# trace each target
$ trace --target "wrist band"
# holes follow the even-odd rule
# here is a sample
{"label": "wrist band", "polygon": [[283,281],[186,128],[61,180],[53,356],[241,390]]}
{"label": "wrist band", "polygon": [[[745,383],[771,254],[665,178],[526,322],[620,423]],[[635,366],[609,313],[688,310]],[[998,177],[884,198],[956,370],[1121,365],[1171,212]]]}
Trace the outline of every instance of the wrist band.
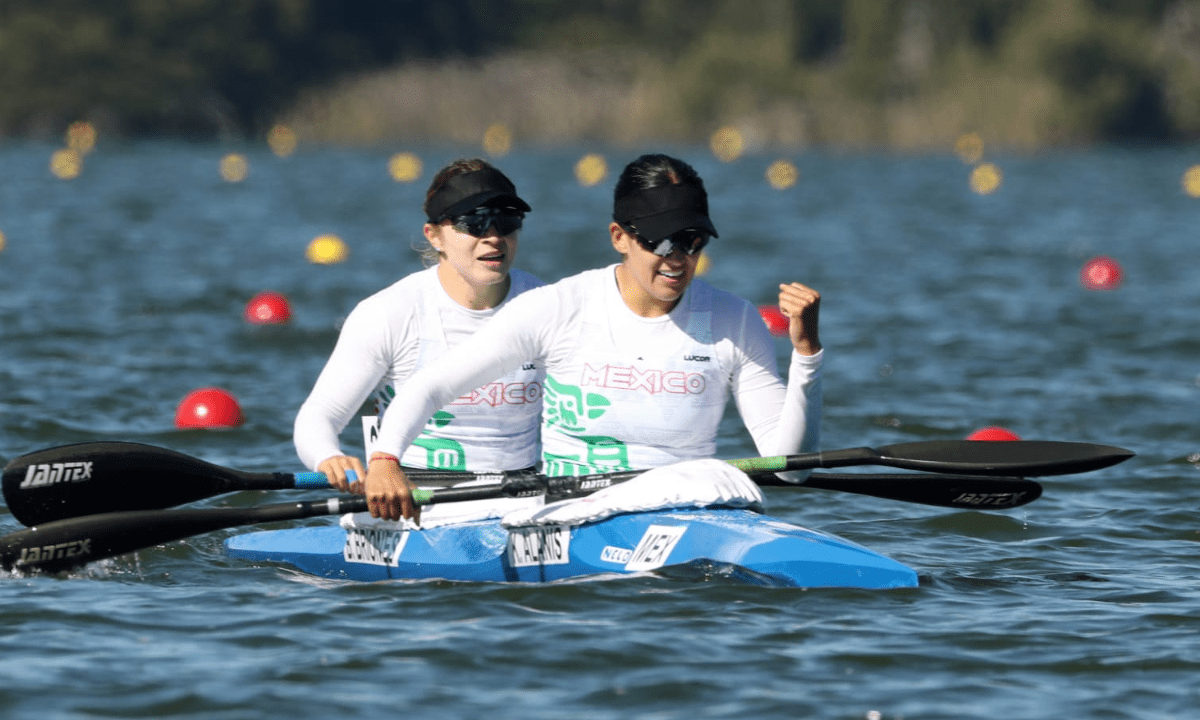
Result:
{"label": "wrist band", "polygon": [[388,454],[384,453],[373,453],[370,459],[371,461],[380,460],[384,460],[396,462],[398,465],[400,462],[399,458],[393,455]]}

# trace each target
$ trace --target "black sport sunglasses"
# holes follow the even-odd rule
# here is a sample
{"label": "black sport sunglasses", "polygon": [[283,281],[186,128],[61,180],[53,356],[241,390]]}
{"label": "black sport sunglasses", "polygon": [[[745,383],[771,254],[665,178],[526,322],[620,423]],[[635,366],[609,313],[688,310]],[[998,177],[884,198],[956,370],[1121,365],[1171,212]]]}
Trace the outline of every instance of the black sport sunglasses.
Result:
{"label": "black sport sunglasses", "polygon": [[636,227],[631,224],[626,223],[621,225],[626,231],[633,235],[640,245],[649,252],[661,257],[667,257],[678,248],[687,255],[692,256],[700,252],[707,245],[711,238],[710,234],[700,229],[689,228],[678,231],[656,242],[649,240],[638,233]]}
{"label": "black sport sunglasses", "polygon": [[468,213],[452,217],[441,218],[450,220],[454,229],[460,232],[464,232],[476,237],[483,237],[487,232],[489,228],[494,226],[500,236],[507,236],[520,229],[523,224],[524,213],[514,208],[503,208],[480,206]]}

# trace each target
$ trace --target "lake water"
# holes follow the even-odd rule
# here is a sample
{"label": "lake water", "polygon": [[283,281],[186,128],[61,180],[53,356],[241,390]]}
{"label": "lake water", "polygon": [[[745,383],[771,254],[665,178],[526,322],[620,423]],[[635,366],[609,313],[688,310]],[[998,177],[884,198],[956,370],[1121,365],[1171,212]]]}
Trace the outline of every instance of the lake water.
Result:
{"label": "lake water", "polygon": [[[222,556],[223,531],[93,565],[64,577],[5,578],[0,584],[0,715],[11,718],[781,718],[1193,719],[1200,709],[1200,526],[1200,201],[1183,193],[1180,180],[1200,149],[1095,150],[990,158],[1004,173],[997,193],[976,195],[958,158],[806,153],[787,156],[801,171],[796,186],[776,191],[763,177],[772,155],[749,156],[724,165],[700,147],[666,149],[694,163],[707,181],[719,237],[710,247],[709,281],[758,303],[773,302],[778,282],[797,279],[822,291],[826,449],[964,437],[977,428],[999,424],[1026,438],[1108,443],[1137,451],[1134,460],[1103,471],[1044,480],[1044,497],[1016,511],[964,512],[807,489],[767,489],[770,514],[849,538],[916,568],[921,587],[898,591],[780,589],[739,584],[730,579],[643,576],[543,586],[425,582],[358,584],[317,581]],[[388,150],[303,150],[282,160],[260,146],[102,143],[73,181],[49,173],[50,145],[0,144],[0,463],[36,449],[78,441],[127,440],[155,444],[244,470],[302,471],[290,442],[292,420],[332,347],[341,321],[357,300],[419,267],[420,202],[432,171],[473,148],[424,149],[425,176],[409,185],[388,177]],[[549,280],[616,260],[606,236],[614,172],[637,153],[582,147],[515,153],[499,160],[532,207],[517,264]],[[239,398],[247,423],[228,431],[174,430],[174,408],[190,390],[221,386]],[[251,327],[241,316],[247,300],[264,289],[286,294],[296,315],[285,327]],[[1082,264],[1098,254],[1115,258],[1126,272],[1120,288],[1091,292],[1079,283]],[[351,255],[334,266],[308,263],[304,248],[324,232],[342,237]],[[572,176],[576,160],[596,149],[608,155],[610,177],[586,188]],[[753,447],[731,408],[719,442],[722,457],[752,457]],[[217,163],[231,149],[246,154],[250,175],[239,184],[222,181]],[[244,493],[203,502],[216,507],[323,495]],[[20,529],[5,511],[0,533]]]}

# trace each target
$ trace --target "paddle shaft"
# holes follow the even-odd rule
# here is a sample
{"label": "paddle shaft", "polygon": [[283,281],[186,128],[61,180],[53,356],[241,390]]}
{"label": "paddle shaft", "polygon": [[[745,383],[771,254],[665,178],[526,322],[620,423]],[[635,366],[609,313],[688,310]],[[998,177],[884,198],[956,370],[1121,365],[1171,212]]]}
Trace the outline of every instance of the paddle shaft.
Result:
{"label": "paddle shaft", "polygon": [[[31,525],[91,514],[170,507],[234,491],[325,487],[329,484],[321,473],[257,473],[229,469],[171,450],[137,443],[99,442],[62,446],[28,454],[12,460],[3,471],[3,491],[10,511],[22,524]],[[1032,476],[1083,472],[1113,465],[1134,455],[1130,451],[1109,446],[1049,441],[989,442],[966,441],[928,441],[872,448],[858,448],[803,454],[728,461],[762,482],[772,482],[774,472],[860,465],[877,465],[930,472],[977,475]],[[475,479],[497,482],[514,473],[442,473],[413,470],[410,476],[418,484],[440,484]],[[879,487],[887,492],[878,496],[897,499],[891,489]],[[948,501],[916,500],[944,506]],[[593,490],[605,486],[595,479]]]}
{"label": "paddle shaft", "polygon": [[920,471],[990,475],[1047,476],[1080,473],[1111,466],[1133,457],[1134,453],[1126,449],[1096,444],[1053,441],[982,442],[978,441],[924,441],[883,446],[879,448],[862,447],[805,454],[729,461],[744,471],[786,471],[873,465]]}
{"label": "paddle shaft", "polygon": [[[56,572],[172,541],[237,526],[366,511],[368,502],[362,496],[327,500],[272,504],[248,508],[214,508],[123,511],[58,520],[0,537],[0,566],[6,570]],[[1041,485],[1027,479],[1009,478],[903,474],[883,475],[813,474],[805,481],[815,487],[962,508],[1011,508],[1034,501],[1041,493]],[[554,499],[580,496],[637,477],[638,472],[551,478],[531,472],[514,473],[497,484],[416,491],[413,498],[421,505],[542,494]]]}
{"label": "paddle shaft", "polygon": [[[957,509],[1009,509],[1030,503],[1041,496],[1043,488],[1039,483],[1025,478],[947,474],[888,473],[812,473],[801,482],[793,483],[781,480],[772,472],[753,470],[749,473],[756,483],[763,486],[814,488]],[[547,477],[533,472],[449,474],[477,481],[486,480],[493,484],[448,488],[435,491],[428,503],[547,494],[547,501],[583,496],[639,476],[642,471],[621,472],[580,476]],[[431,478],[445,482],[448,474],[414,471],[405,474],[419,486]],[[727,461],[737,466],[741,461]]]}
{"label": "paddle shaft", "polygon": [[[292,521],[311,517],[368,511],[365,497],[343,497],[317,501],[305,501],[264,505],[250,508],[224,508],[137,510],[90,515],[48,522],[0,537],[0,569],[22,571],[57,572],[168,542],[231,527],[279,521]],[[479,499],[481,488],[449,488],[438,491],[418,490],[414,498],[421,504]],[[488,488],[487,497],[523,494],[530,483],[526,480]]]}

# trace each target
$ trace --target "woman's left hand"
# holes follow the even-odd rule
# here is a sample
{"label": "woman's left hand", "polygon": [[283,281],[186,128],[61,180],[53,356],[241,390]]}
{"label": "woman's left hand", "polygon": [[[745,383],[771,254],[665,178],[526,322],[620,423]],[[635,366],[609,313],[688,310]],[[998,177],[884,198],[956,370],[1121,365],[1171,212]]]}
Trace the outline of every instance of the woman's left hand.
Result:
{"label": "woman's left hand", "polygon": [[[363,483],[362,479],[366,477],[366,472],[362,463],[358,458],[350,456],[333,456],[323,461],[318,465],[317,470],[324,473],[329,479],[330,485],[339,491],[357,494],[363,494]],[[353,472],[358,479],[354,482],[350,482],[347,476],[347,472]]]}
{"label": "woman's left hand", "polygon": [[794,348],[799,354],[809,356],[817,354],[822,348],[819,339],[818,327],[819,321],[820,294],[815,290],[797,282],[780,285],[779,304],[780,311],[789,319],[789,335]]}
{"label": "woman's left hand", "polygon": [[385,456],[374,456],[370,458],[368,472],[364,483],[370,515],[377,518],[397,521],[403,518],[409,518],[419,525],[421,512],[421,506],[414,502],[413,495],[414,486],[408,479],[395,457]]}

